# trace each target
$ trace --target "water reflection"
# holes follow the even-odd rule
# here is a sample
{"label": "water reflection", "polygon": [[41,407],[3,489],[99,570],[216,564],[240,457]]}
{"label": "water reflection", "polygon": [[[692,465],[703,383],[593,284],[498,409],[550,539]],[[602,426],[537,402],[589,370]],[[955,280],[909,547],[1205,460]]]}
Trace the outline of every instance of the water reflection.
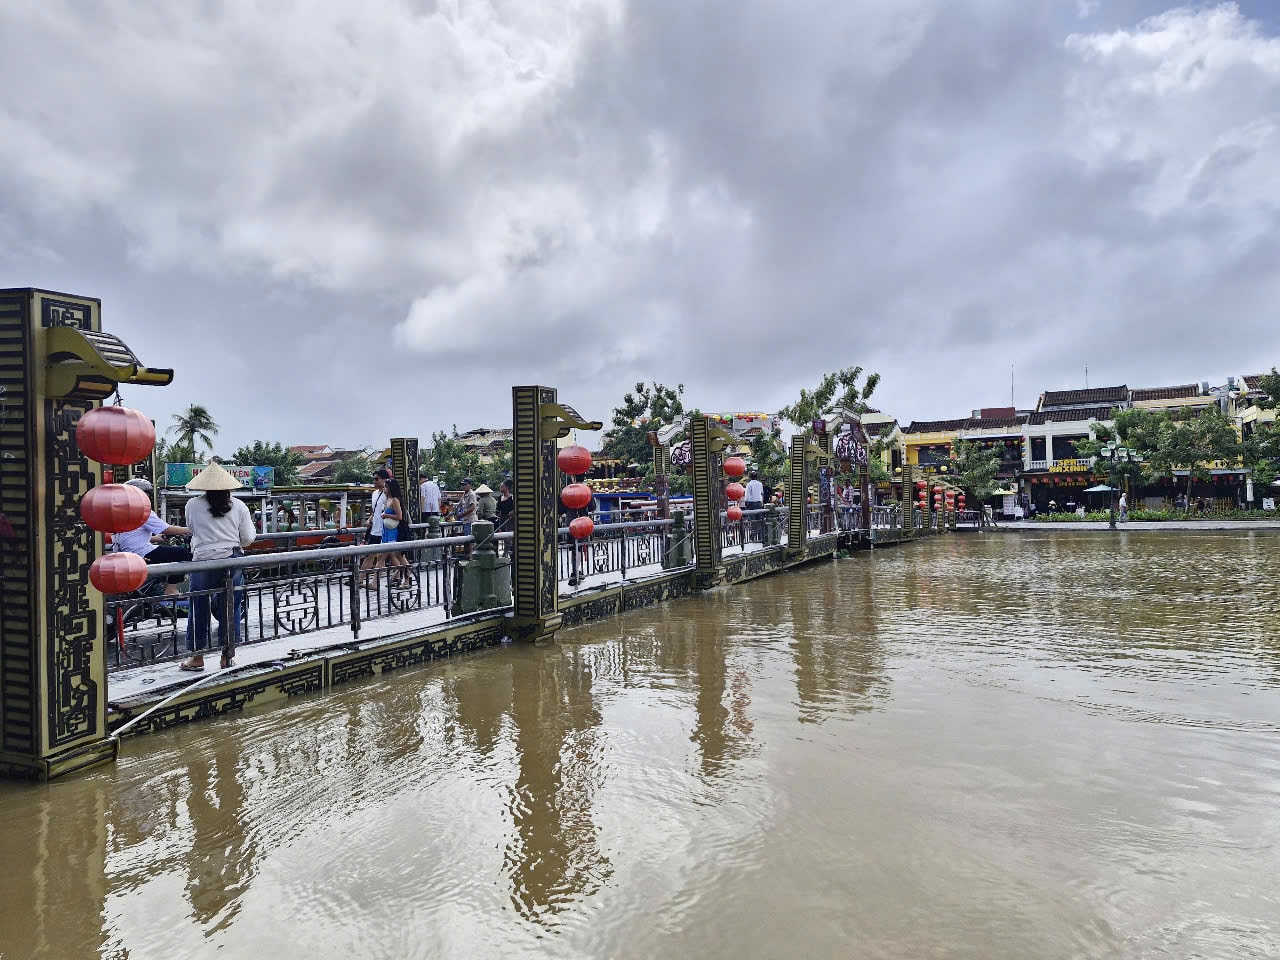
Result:
{"label": "water reflection", "polygon": [[17,957],[140,956],[490,956],[811,955],[1040,957],[1263,956],[1280,952],[1280,901],[1262,879],[1280,874],[1280,690],[1280,599],[1271,587],[1280,537],[1051,534],[1045,537],[956,536],[822,566],[645,610],[565,634],[555,646],[491,650],[279,708],[132,741],[120,766],[45,788],[0,786],[0,955]]}

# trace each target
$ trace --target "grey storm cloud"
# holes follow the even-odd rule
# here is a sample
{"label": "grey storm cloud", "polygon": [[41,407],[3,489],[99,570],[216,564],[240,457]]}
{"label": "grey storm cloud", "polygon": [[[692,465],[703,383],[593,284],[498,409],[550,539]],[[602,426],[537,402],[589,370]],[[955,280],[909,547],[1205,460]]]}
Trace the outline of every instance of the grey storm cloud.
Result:
{"label": "grey storm cloud", "polygon": [[126,398],[161,419],[192,401],[207,404],[224,427],[225,449],[254,439],[355,444],[509,419],[511,383],[544,381],[600,420],[636,379],[682,382],[702,409],[774,409],[834,367],[857,363],[884,376],[876,400],[900,419],[946,417],[1007,400],[1011,364],[1023,406],[1041,389],[1107,380],[1140,384],[1221,378],[1280,362],[1276,271],[1280,41],[1259,10],[1233,4],[1179,7],[1137,1],[903,0],[773,3],[592,0],[227,4],[9,0],[0,9],[0,253],[5,285],[38,285],[103,297],[105,320],[150,363],[178,368],[174,386]]}

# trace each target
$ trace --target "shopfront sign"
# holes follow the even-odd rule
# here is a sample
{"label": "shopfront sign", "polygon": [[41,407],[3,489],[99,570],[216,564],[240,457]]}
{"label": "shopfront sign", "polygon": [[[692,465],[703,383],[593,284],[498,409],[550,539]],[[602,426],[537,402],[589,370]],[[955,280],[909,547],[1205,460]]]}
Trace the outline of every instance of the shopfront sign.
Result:
{"label": "shopfront sign", "polygon": [[1068,473],[1087,472],[1091,470],[1091,462],[1087,459],[1058,459],[1047,470],[1051,473]]}
{"label": "shopfront sign", "polygon": [[[245,488],[258,491],[269,491],[274,485],[274,466],[242,466],[224,463],[220,465],[242,483]],[[184,487],[202,471],[206,464],[176,463],[165,463],[165,486],[171,488]]]}

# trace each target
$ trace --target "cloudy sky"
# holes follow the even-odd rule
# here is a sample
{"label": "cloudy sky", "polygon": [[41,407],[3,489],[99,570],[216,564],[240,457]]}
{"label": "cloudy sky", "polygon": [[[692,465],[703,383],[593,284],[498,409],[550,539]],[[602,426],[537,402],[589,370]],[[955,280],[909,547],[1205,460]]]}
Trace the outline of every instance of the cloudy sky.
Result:
{"label": "cloudy sky", "polygon": [[260,0],[253,2],[4,0],[0,19],[0,286],[43,286],[102,298],[104,321],[150,364],[177,368],[172,388],[127,390],[125,400],[162,421],[191,401],[206,404],[224,429],[220,452],[254,439],[356,445],[446,428],[510,423],[510,384],[546,382],[584,413],[605,420],[626,386],[639,378],[686,384],[688,400],[704,409],[776,409],[831,368],[858,363],[883,375],[878,404],[903,420],[954,416],[1009,400],[1011,364],[1020,407],[1048,388],[1117,382],[1144,385],[1222,378],[1280,363],[1280,2],[1261,0],[1183,7],[1145,0],[772,0]]}

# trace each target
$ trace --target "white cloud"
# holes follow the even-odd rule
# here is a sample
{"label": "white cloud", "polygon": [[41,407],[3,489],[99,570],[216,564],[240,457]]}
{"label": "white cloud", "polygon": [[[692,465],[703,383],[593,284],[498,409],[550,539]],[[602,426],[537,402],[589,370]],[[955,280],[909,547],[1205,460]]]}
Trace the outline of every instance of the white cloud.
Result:
{"label": "white cloud", "polygon": [[[179,379],[155,406],[200,402],[234,362],[271,391],[227,390],[219,417],[243,438],[351,441],[378,430],[412,432],[509,416],[505,384],[536,379],[571,388],[570,403],[601,417],[636,378],[683,381],[700,407],[781,405],[829,368],[857,363],[884,373],[879,399],[900,416],[945,416],[1004,398],[986,371],[1016,363],[1028,396],[1114,362],[1116,380],[1213,379],[1280,345],[1268,308],[1277,298],[1279,41],[1234,5],[1172,9],[1146,20],[1150,0],[1054,5],[958,0],[806,0],[800,4],[611,0],[386,0],[356,8],[341,0],[209,5],[11,0],[0,7],[0,31],[23,38],[0,63],[0,243],[16,284],[34,282],[104,296],[106,316],[162,354],[180,332]],[[1206,319],[1227,311],[1233,336],[1205,335]],[[361,390],[362,372],[375,367],[383,390]]]}

